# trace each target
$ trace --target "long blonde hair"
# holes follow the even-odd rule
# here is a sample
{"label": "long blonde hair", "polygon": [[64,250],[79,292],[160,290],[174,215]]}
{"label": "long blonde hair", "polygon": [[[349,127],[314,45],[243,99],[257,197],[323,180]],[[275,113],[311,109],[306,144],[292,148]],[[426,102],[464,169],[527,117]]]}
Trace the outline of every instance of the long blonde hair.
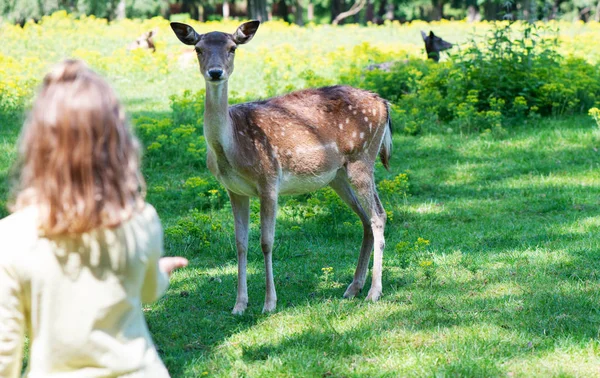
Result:
{"label": "long blonde hair", "polygon": [[13,212],[33,205],[39,209],[39,225],[42,232],[47,235],[83,233],[101,227],[115,227],[131,217],[134,212],[143,208],[145,185],[139,169],[139,143],[128,127],[123,109],[114,92],[107,82],[79,60],[67,60],[55,66],[46,76],[20,136],[18,168],[20,175],[14,197]]}

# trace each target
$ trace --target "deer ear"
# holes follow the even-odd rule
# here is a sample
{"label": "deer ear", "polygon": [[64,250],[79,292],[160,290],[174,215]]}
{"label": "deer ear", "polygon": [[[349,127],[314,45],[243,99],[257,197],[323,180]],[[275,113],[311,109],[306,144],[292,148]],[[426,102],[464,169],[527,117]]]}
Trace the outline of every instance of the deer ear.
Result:
{"label": "deer ear", "polygon": [[433,32],[434,31],[430,31],[429,37],[432,38],[436,37],[435,36]]}
{"label": "deer ear", "polygon": [[427,37],[427,36],[425,32],[421,30],[420,32],[423,40],[426,41]]}
{"label": "deer ear", "polygon": [[201,38],[201,36],[190,26],[186,24],[175,22],[171,22],[170,25],[176,35],[180,41],[187,45],[196,45]]}
{"label": "deer ear", "polygon": [[236,44],[244,44],[248,42],[252,39],[256,32],[260,24],[261,21],[253,20],[240,25],[233,35],[233,39]]}

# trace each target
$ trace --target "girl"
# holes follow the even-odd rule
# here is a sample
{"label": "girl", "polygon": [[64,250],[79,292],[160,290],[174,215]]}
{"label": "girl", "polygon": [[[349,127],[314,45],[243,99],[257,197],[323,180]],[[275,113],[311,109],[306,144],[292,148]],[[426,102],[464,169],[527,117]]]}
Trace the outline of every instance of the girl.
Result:
{"label": "girl", "polygon": [[153,207],[144,202],[144,184],[139,169],[138,143],[127,126],[123,109],[110,86],[81,62],[68,59],[47,74],[21,135],[19,150],[20,179],[14,195],[13,214],[0,221],[0,377],[11,378],[20,376],[25,328],[28,332],[30,356],[26,377],[169,377],[155,349],[144,318],[141,304],[155,301],[162,296],[168,285],[168,277],[174,269],[187,265],[187,260],[179,257],[161,258],[163,239],[161,224]]}

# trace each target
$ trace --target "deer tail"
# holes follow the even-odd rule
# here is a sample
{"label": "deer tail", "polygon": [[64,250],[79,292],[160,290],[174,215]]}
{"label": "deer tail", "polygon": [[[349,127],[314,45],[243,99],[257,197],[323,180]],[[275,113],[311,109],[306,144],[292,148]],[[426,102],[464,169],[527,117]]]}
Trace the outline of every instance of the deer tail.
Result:
{"label": "deer tail", "polygon": [[379,154],[381,160],[385,168],[389,171],[390,167],[389,162],[391,157],[392,151],[392,124],[390,112],[390,104],[386,102],[387,117],[386,124],[386,129],[385,129],[382,143]]}

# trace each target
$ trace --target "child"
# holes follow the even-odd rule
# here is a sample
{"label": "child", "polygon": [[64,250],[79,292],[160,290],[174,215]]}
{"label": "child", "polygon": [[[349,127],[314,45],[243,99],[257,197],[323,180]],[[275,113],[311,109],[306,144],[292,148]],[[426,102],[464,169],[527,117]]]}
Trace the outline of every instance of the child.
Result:
{"label": "child", "polygon": [[138,144],[126,124],[123,109],[110,86],[100,77],[79,61],[67,60],[47,74],[21,135],[19,150],[20,180],[15,192],[13,214],[0,221],[0,378],[20,377],[25,328],[28,332],[30,357],[26,377],[169,377],[155,349],[144,318],[141,304],[155,301],[165,293],[171,271],[187,265],[187,260],[179,257],[159,258],[163,252],[163,234],[159,219],[153,207],[144,202],[143,181],[139,169]]}

